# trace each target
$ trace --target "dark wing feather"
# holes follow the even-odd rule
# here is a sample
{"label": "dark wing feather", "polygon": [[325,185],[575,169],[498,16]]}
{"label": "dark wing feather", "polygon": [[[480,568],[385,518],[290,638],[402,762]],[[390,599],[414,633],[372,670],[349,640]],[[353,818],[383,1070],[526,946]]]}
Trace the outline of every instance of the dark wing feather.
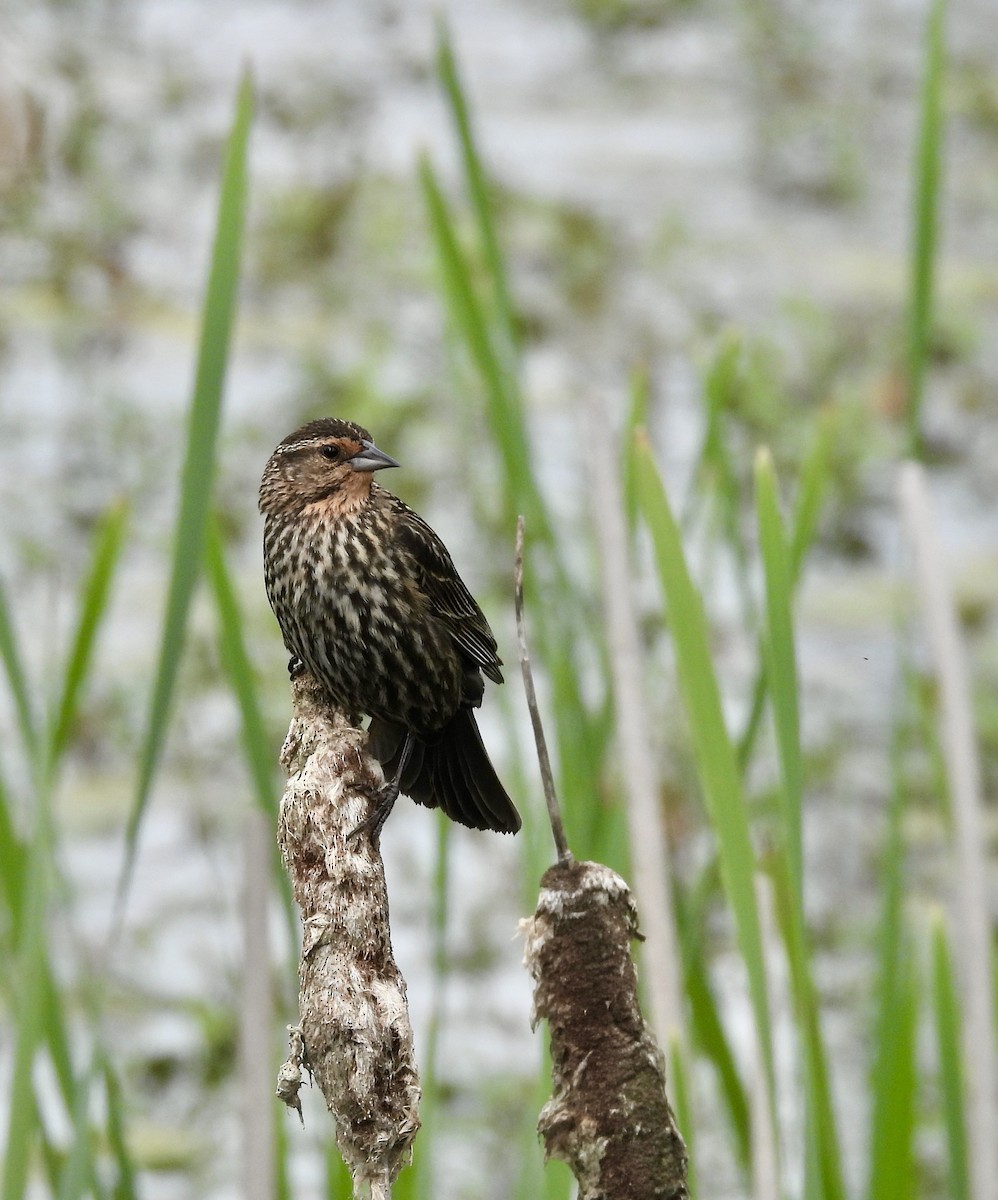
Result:
{"label": "dark wing feather", "polygon": [[[410,755],[401,779],[401,791],[425,807],[438,807],[450,818],[472,829],[488,829],[509,833],[516,833],[521,826],[521,819],[489,760],[473,715],[469,709],[462,709],[431,744],[425,744],[414,738],[410,747]],[[406,734],[402,727],[375,717],[371,723],[368,736],[368,749],[381,763],[386,779],[395,775]]]}
{"label": "dark wing feather", "polygon": [[497,653],[497,644],[485,617],[477,603],[461,579],[444,544],[428,524],[416,513],[396,498],[399,546],[409,554],[417,570],[419,586],[429,600],[432,611],[447,625],[455,642],[487,677],[497,683],[502,683],[501,661]]}

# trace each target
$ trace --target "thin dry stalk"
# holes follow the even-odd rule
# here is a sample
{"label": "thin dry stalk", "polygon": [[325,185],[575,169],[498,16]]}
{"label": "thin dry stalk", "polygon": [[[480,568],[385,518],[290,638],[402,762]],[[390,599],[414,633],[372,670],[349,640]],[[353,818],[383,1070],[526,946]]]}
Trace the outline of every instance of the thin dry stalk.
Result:
{"label": "thin dry stalk", "polygon": [[592,507],[601,562],[601,577],[614,702],[615,734],[623,784],[627,798],[627,814],[634,888],[646,941],[643,953],[653,1025],[661,1045],[685,1044],[685,1026],[680,988],[682,975],[670,881],[671,874],[650,738],[646,698],[643,691],[644,656],[632,593],[628,551],[629,539],[617,470],[614,439],[607,439],[608,416],[595,391],[588,391],[586,406],[588,441],[597,451],[589,456],[592,485]]}
{"label": "thin dry stalk", "polygon": [[910,461],[902,466],[899,484],[900,503],[914,551],[917,584],[938,679],[942,746],[946,765],[954,823],[960,960],[965,1010],[963,1036],[972,1192],[975,1200],[998,1200],[998,1061],[993,1020],[994,1002],[990,908],[987,888],[983,810],[970,681],[951,588],[924,471],[920,465]]}
{"label": "thin dry stalk", "polygon": [[355,1196],[386,1200],[401,1169],[411,1161],[411,1147],[419,1126],[418,1107],[420,1092],[405,985],[392,954],[387,893],[380,851],[366,835],[351,839],[349,835],[368,815],[374,791],[384,783],[379,765],[365,754],[366,734],[350,725],[343,714],[328,706],[313,679],[304,675],[293,682],[294,715],[281,757],[290,777],[280,807],[279,842],[303,921],[303,943],[300,966],[300,1025],[291,1029],[292,1051],[279,1076],[278,1095],[301,1113],[297,1095],[303,1067],[316,1079],[334,1119],[337,1145],[353,1176]]}
{"label": "thin dry stalk", "polygon": [[244,964],[240,1011],[240,1066],[243,1132],[242,1157],[243,1193],[245,1200],[271,1200],[275,1183],[272,1093],[272,998],[268,928],[268,882],[270,878],[269,846],[272,833],[268,820],[259,809],[255,808],[246,813],[243,842],[243,891],[241,911],[243,926]]}
{"label": "thin dry stalk", "polygon": [[523,585],[524,559],[524,517],[520,515],[517,522],[515,555],[514,590],[519,659],[527,703],[532,725],[549,818],[559,862],[568,862],[571,858],[563,823],[534,684],[532,669],[525,627]]}

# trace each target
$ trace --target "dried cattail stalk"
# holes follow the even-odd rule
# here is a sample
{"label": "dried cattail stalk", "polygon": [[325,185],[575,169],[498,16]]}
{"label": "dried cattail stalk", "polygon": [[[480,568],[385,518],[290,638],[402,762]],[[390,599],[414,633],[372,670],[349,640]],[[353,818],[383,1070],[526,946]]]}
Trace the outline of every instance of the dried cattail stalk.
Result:
{"label": "dried cattail stalk", "polygon": [[551,867],[544,875],[535,916],[521,923],[526,938],[525,963],[534,981],[534,1025],[544,1018],[549,1022],[554,1093],[542,1110],[538,1124],[547,1155],[567,1162],[579,1184],[579,1200],[687,1200],[687,1154],[666,1095],[664,1065],[655,1037],[642,1016],[638,1002],[636,970],[630,953],[630,941],[639,936],[635,904],[623,878],[599,863],[566,861]]}
{"label": "dried cattail stalk", "polygon": [[369,813],[373,791],[384,783],[379,765],[365,754],[365,734],[350,725],[343,714],[329,707],[313,679],[302,675],[292,683],[294,715],[281,756],[289,777],[280,808],[279,842],[303,921],[303,945],[300,966],[300,1025],[292,1030],[292,1055],[281,1071],[279,1093],[284,1102],[300,1112],[297,1095],[303,1065],[315,1078],[334,1119],[337,1145],[352,1172],[356,1197],[390,1198],[392,1182],[411,1160],[411,1147],[419,1126],[419,1088],[405,984],[392,954],[386,884],[380,852],[367,835],[347,838]]}

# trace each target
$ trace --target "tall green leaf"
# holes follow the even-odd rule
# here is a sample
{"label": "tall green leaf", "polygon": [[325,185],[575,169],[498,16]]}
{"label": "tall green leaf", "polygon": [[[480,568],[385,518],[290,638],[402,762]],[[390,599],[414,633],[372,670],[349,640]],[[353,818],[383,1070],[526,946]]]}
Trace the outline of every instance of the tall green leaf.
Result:
{"label": "tall green leaf", "polygon": [[473,134],[470,114],[454,55],[446,23],[441,17],[437,23],[437,70],[445,91],[458,139],[466,179],[493,294],[496,321],[509,355],[514,353],[516,340],[512,306],[505,266],[492,214],[488,183]]}
{"label": "tall green leaf", "polygon": [[[835,425],[835,412],[829,408],[821,417],[800,475],[788,549],[791,590],[796,592],[806,556],[813,542],[830,472],[829,462]],[[752,759],[764,712],[768,686],[765,652],[761,653],[753,689],[748,718],[738,742],[738,760],[744,776]]]}
{"label": "tall green leaf", "polygon": [[91,662],[96,638],[101,621],[106,614],[112,581],[119,561],[127,525],[128,509],[123,502],[111,506],[99,524],[95,534],[93,555],[89,573],[83,587],[77,627],[63,676],[62,688],[49,735],[48,754],[49,770],[53,769],[63,754],[70,733],[78,702]]}
{"label": "tall green leaf", "polygon": [[[255,802],[272,823],[277,817],[279,788],[275,763],[276,740],[267,735],[251,664],[246,647],[243,617],[236,590],[230,575],[217,519],[209,521],[205,553],[207,572],[214,593],[219,626],[219,637],[222,662],[241,715],[241,730],[244,753],[252,781]],[[296,956],[299,934],[299,925],[294,906],[290,881],[281,861],[280,851],[275,839],[271,847],[273,871],[282,899],[292,957]]]}
{"label": "tall green leaf", "polygon": [[821,413],[807,454],[801,468],[793,517],[789,548],[789,571],[794,591],[799,583],[806,556],[814,540],[823,501],[830,478],[830,458],[837,426],[836,411],[832,408],[828,408]]}
{"label": "tall green leaf", "polygon": [[236,589],[231,578],[217,521],[210,520],[208,530],[205,556],[208,575],[214,594],[219,623],[221,657],[242,717],[242,738],[246,759],[254,785],[254,798],[261,809],[270,819],[277,816],[277,794],[274,749],[267,734],[257,694],[257,688],[245,642],[244,623]]}
{"label": "tall green leaf", "polygon": [[832,1100],[830,1077],[821,1030],[818,999],[812,975],[803,909],[793,881],[788,852],[782,848],[773,855],[772,872],[781,934],[786,948],[799,1035],[803,1056],[806,1109],[806,1172],[812,1191],[825,1200],[845,1200],[846,1192],[842,1172],[842,1160]]}
{"label": "tall green leaf", "polygon": [[182,655],[189,610],[200,570],[212,493],[226,369],[237,300],[246,197],[246,155],[253,104],[251,79],[247,71],[240,82],[234,122],[226,155],[214,245],[202,321],[195,381],[188,423],[187,444],[161,648],[139,767],[139,779],[126,833],[126,854],[118,894],[123,898],[130,880],[139,831],[166,738],[173,693]]}
{"label": "tall green leaf", "polygon": [[6,590],[0,578],[0,658],[3,662],[14,702],[24,748],[29,761],[34,765],[38,739],[35,717],[32,707],[12,615],[7,599]]}
{"label": "tall green leaf", "polygon": [[803,775],[801,758],[796,659],[792,615],[792,580],[788,548],[778,504],[776,483],[771,455],[763,448],[757,455],[755,469],[757,518],[764,571],[766,603],[763,648],[782,779],[783,834],[798,904],[803,904],[803,824],[802,819]]}
{"label": "tall green leaf", "polygon": [[710,636],[702,600],[689,575],[679,531],[646,439],[642,435],[636,448],[636,477],[640,511],[651,536],[658,573],[665,598],[675,650],[678,678],[708,813],[717,840],[721,879],[735,922],[739,948],[746,968],[757,1036],[770,1086],[770,1095],[775,1097],[770,1011],[767,992],[763,944],[754,884],[755,858],[737,761],[722,713],[720,693],[710,653]]}
{"label": "tall green leaf", "polygon": [[917,458],[922,450],[921,415],[926,373],[930,352],[941,167],[941,149],[943,130],[942,105],[942,88],[945,59],[944,25],[945,0],[933,0],[929,12],[926,30],[915,181],[908,340],[908,408],[909,453]]}
{"label": "tall green leaf", "polygon": [[6,1200],[22,1200],[26,1192],[31,1156],[39,1129],[39,1115],[34,1099],[33,1073],[36,1054],[44,1033],[46,957],[45,923],[51,865],[51,841],[47,811],[36,813],[36,823],[25,875],[24,909],[14,963],[16,972],[15,1031],[8,1123],[0,1194]]}
{"label": "tall green leaf", "polygon": [[751,1133],[749,1101],[720,1014],[720,1009],[710,980],[707,951],[702,933],[707,921],[706,902],[716,891],[716,861],[702,871],[700,883],[686,896],[677,888],[674,896],[683,962],[685,989],[690,1008],[692,1032],[696,1049],[712,1063],[717,1074],[720,1095],[728,1111],[737,1154],[747,1179],[751,1163]]}
{"label": "tall green leaf", "polygon": [[900,943],[898,970],[886,1015],[890,1021],[889,1034],[879,1042],[874,1115],[871,1138],[870,1180],[867,1195],[873,1200],[908,1200],[916,1191],[917,1172],[914,1154],[918,1083],[916,1053],[918,994],[909,942],[906,936]]}
{"label": "tall green leaf", "polygon": [[548,518],[530,461],[529,443],[522,407],[514,379],[506,368],[496,344],[495,326],[479,297],[472,267],[458,237],[455,222],[430,162],[425,157],[420,164],[420,176],[445,291],[452,320],[466,347],[485,389],[487,416],[503,461],[506,495],[504,507],[511,527],[519,510],[525,513],[527,528],[532,537],[552,542]]}
{"label": "tall green leaf", "polygon": [[673,1099],[677,1127],[684,1140],[688,1154],[687,1173],[687,1191],[692,1200],[696,1200],[697,1186],[695,1123],[688,1079],[688,1070],[683,1050],[677,1040],[673,1039],[667,1051],[668,1071],[668,1089]]}
{"label": "tall green leaf", "polygon": [[4,781],[0,775],[0,893],[5,901],[11,916],[11,928],[16,930],[25,893],[25,871],[27,850],[17,830],[7,788]]}
{"label": "tall green leaf", "polygon": [[107,1103],[107,1117],[106,1130],[109,1146],[117,1171],[113,1192],[114,1200],[136,1200],[138,1193],[132,1156],[126,1140],[126,1109],[119,1078],[114,1066],[104,1046],[100,1044],[98,1060]]}

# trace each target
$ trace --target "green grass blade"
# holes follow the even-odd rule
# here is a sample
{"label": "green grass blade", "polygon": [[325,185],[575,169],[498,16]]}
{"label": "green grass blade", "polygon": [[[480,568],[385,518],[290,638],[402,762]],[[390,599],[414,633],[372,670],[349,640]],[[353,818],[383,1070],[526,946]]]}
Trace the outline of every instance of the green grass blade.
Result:
{"label": "green grass blade", "polygon": [[757,455],[755,467],[757,521],[764,569],[766,604],[763,643],[765,664],[782,778],[783,833],[796,895],[800,905],[803,895],[803,827],[802,823],[803,771],[801,758],[796,658],[792,618],[792,583],[788,549],[779,507],[772,457],[763,448]]}
{"label": "green grass blade", "polygon": [[460,245],[454,222],[430,162],[425,157],[420,164],[420,177],[452,321],[466,347],[485,389],[488,415],[494,438],[502,456],[506,489],[504,508],[511,528],[519,511],[524,511],[531,538],[552,542],[549,522],[530,462],[529,442],[521,403],[511,377],[504,367],[494,344],[494,336],[487,315],[474,286],[472,270]]}
{"label": "green grass blade", "polygon": [[[793,592],[797,588],[807,554],[813,543],[830,474],[830,456],[835,428],[835,410],[828,410],[819,421],[817,432],[801,472],[789,543],[789,573]],[[754,684],[748,719],[738,742],[738,761],[744,776],[751,761],[762,724],[768,690],[765,656],[763,651]]]}
{"label": "green grass blade", "polygon": [[127,525],[128,509],[124,503],[117,503],[110,508],[98,526],[94,540],[94,550],[89,574],[84,584],[77,626],[64,674],[62,690],[49,736],[48,755],[49,770],[53,769],[62,756],[71,730],[79,698],[89,669],[98,630],[102,619],[106,614],[112,581],[119,561]]}
{"label": "green grass blade", "polygon": [[354,1193],[352,1180],[349,1169],[332,1141],[327,1144],[326,1155],[326,1194],[327,1200],[352,1200]]}
{"label": "green grass blade", "polygon": [[914,1155],[918,1079],[916,1063],[917,993],[908,938],[903,938],[899,950],[900,959],[894,991],[884,1016],[891,1021],[889,1032],[878,1048],[878,1073],[871,1141],[870,1183],[867,1195],[872,1200],[907,1200],[916,1193],[917,1170]]}
{"label": "green grass blade", "polygon": [[741,1164],[747,1171],[750,1162],[751,1144],[751,1125],[749,1104],[721,1018],[703,958],[687,962],[685,977],[687,996],[690,1006],[692,1031],[698,1048],[713,1064],[734,1135],[734,1147]]}
{"label": "green grass blade", "polygon": [[[25,893],[25,862],[27,851],[16,829],[5,783],[0,776],[0,889],[11,917],[11,928],[17,929]],[[5,927],[0,924],[0,931]]]}
{"label": "green grass blade", "polygon": [[966,1117],[964,1107],[965,1092],[961,1052],[960,1008],[945,925],[941,912],[934,916],[932,932],[932,984],[936,1036],[938,1047],[943,1114],[947,1138],[949,1177],[948,1197],[952,1200],[971,1200]]}
{"label": "green grass blade", "polygon": [[789,545],[789,570],[792,584],[795,590],[799,582],[806,556],[815,538],[822,505],[830,478],[831,453],[837,426],[835,410],[828,408],[819,418],[815,435],[801,469]]}
{"label": "green grass blade", "polygon": [[707,967],[707,956],[701,933],[706,920],[706,900],[716,889],[716,868],[708,867],[702,876],[700,884],[686,898],[677,888],[675,898],[684,971],[684,984],[690,1009],[692,1033],[696,1047],[712,1064],[717,1074],[720,1093],[728,1111],[739,1161],[747,1177],[751,1161],[751,1123],[749,1102],[720,1015]]}
{"label": "green grass blade", "polygon": [[3,662],[14,702],[25,751],[30,761],[34,764],[38,743],[37,728],[28,690],[11,611],[8,603],[5,587],[0,579],[0,658]]}
{"label": "green grass blade", "polygon": [[709,650],[709,631],[702,601],[688,572],[679,531],[646,439],[642,438],[637,449],[636,464],[639,504],[653,543],[654,555],[666,602],[674,644],[679,682],[708,813],[717,840],[721,879],[735,922],[739,948],[746,968],[757,1034],[770,1086],[770,1095],[775,1097],[770,1015],[761,929],[754,885],[755,858],[736,757],[723,718],[719,689]]}
{"label": "green grass blade", "polygon": [[63,998],[50,964],[46,961],[43,965],[43,1009],[45,1036],[49,1054],[67,1109],[71,1109],[75,1086],[74,1074],[67,1023],[67,1015],[64,1010]]}
{"label": "green grass blade", "polygon": [[945,59],[944,21],[945,0],[932,0],[926,28],[917,155],[914,179],[914,234],[912,248],[910,305],[908,337],[908,412],[909,454],[917,458],[922,452],[921,414],[926,374],[930,352],[941,167],[941,149],[943,132],[942,88]]}
{"label": "green grass blade", "polygon": [[90,1125],[89,1110],[92,1086],[94,1078],[94,1069],[92,1065],[77,1082],[76,1093],[72,1109],[73,1134],[72,1143],[60,1174],[57,1200],[79,1200],[95,1177],[92,1163],[93,1141]]}
{"label": "green grass blade", "polygon": [[891,741],[891,759],[893,790],[888,816],[888,833],[881,872],[883,905],[878,941],[877,1017],[873,1035],[873,1058],[870,1083],[872,1131],[867,1196],[873,1200],[885,1189],[889,1196],[897,1196],[893,1179],[895,1171],[904,1182],[911,1182],[910,1143],[911,1130],[905,1138],[900,1122],[902,1102],[894,1093],[906,1074],[906,1061],[914,1047],[904,1043],[905,990],[910,969],[910,956],[904,923],[904,858],[903,820],[905,808],[905,792],[903,784],[904,722],[898,719],[895,723]]}
{"label": "green grass blade", "polygon": [[291,1142],[289,1135],[290,1126],[288,1120],[277,1120],[274,1124],[275,1156],[275,1191],[274,1200],[293,1200],[293,1194],[289,1176],[292,1157]]}
{"label": "green grass blade", "polygon": [[139,781],[126,832],[126,855],[118,895],[127,892],[140,827],[166,737],[174,688],[182,653],[189,610],[200,568],[215,471],[216,449],[230,339],[235,317],[245,210],[247,145],[253,104],[250,76],[245,73],[239,87],[235,118],[227,149],[215,239],[203,315],[195,383],[189,415],[186,458],[181,479],[181,494],[161,648],[139,768]]}
{"label": "green grass blade", "polygon": [[230,575],[217,521],[209,522],[205,553],[207,573],[214,593],[219,622],[221,657],[241,714],[244,751],[254,785],[254,796],[262,811],[270,818],[276,818],[278,789],[276,785],[272,740],[268,737],[258,699],[257,688],[245,642],[243,619],[236,590]]}
{"label": "green grass blade", "polygon": [[[706,407],[706,431],[695,473],[699,490],[707,493],[716,505],[725,539],[738,566],[738,580],[743,592],[747,592],[748,554],[741,530],[742,494],[734,457],[728,445],[725,421],[726,413],[735,406],[732,395],[741,385],[742,342],[736,334],[728,334],[723,340],[709,367],[704,381],[703,394]],[[693,512],[691,507],[683,515],[683,529],[687,528]],[[747,595],[742,596],[750,613],[751,605]],[[695,497],[691,492],[689,504],[693,504]]]}
{"label": "green grass blade", "polygon": [[628,411],[623,430],[621,477],[628,529],[633,531],[637,523],[638,513],[634,461],[635,432],[646,426],[651,396],[648,370],[642,367],[631,370]]}
{"label": "green grass blade", "polygon": [[772,708],[782,780],[783,835],[774,870],[780,925],[787,951],[803,1056],[807,1121],[806,1179],[805,1194],[832,1200],[844,1200],[845,1193],[828,1069],[820,1025],[818,1004],[811,971],[803,905],[803,785],[796,658],[792,615],[793,593],[801,563],[816,524],[825,471],[825,438],[820,431],[800,491],[793,540],[788,544],[780,513],[775,475],[769,451],[761,450],[756,459],[756,506],[765,581],[766,605],[763,639],[764,677]]}
{"label": "green grass blade", "polygon": [[667,1090],[674,1108],[677,1127],[685,1143],[688,1155],[687,1174],[687,1189],[690,1200],[695,1200],[697,1193],[697,1184],[695,1146],[695,1124],[688,1081],[688,1072],[682,1049],[677,1040],[673,1039],[667,1051],[667,1060],[669,1064],[667,1075]]}
{"label": "green grass blade", "polygon": [[474,211],[485,262],[492,287],[496,317],[503,341],[510,353],[515,351],[516,339],[514,317],[505,267],[492,215],[488,184],[473,134],[470,115],[457,67],[447,26],[442,17],[437,21],[437,70],[445,91],[458,138],[466,182]]}
{"label": "green grass blade", "polygon": [[[241,732],[244,752],[252,781],[255,802],[272,823],[277,819],[280,789],[275,770],[276,740],[268,736],[261,711],[252,667],[246,647],[243,618],[236,589],[231,579],[217,520],[210,520],[208,526],[205,556],[207,572],[213,591],[218,615],[221,659],[241,714]],[[289,947],[297,947],[299,926],[294,906],[290,882],[281,862],[276,837],[272,846],[273,870],[282,899],[289,935]]]}
{"label": "green grass blade", "polygon": [[[6,929],[15,945],[22,945],[27,934],[25,922],[32,919],[32,899],[30,891],[32,848],[25,845],[17,833],[12,820],[6,789],[0,779],[0,896],[6,904],[10,919]],[[37,949],[41,957],[40,1009],[44,1036],[63,1099],[68,1109],[72,1109],[75,1083],[61,999],[48,962],[44,944]],[[4,943],[5,957],[14,958],[15,952]]]}
{"label": "green grass blade", "polygon": [[829,1071],[820,1026],[818,1001],[811,971],[802,907],[793,881],[788,853],[778,851],[773,858],[773,877],[778,919],[787,954],[803,1059],[807,1118],[808,1156],[808,1172],[815,1194],[826,1200],[845,1200],[846,1192],[842,1172],[842,1160],[832,1101]]}
{"label": "green grass blade", "polygon": [[16,959],[16,994],[14,1059],[10,1088],[9,1115],[0,1195],[6,1200],[23,1200],[26,1191],[32,1152],[39,1129],[36,1105],[29,1098],[34,1095],[33,1070],[36,1056],[44,1031],[45,965],[45,922],[50,866],[50,849],[46,818],[39,814],[26,873],[26,895]]}
{"label": "green grass blade", "polygon": [[107,1107],[106,1134],[117,1173],[112,1193],[115,1200],[137,1200],[138,1192],[134,1165],[126,1137],[126,1106],[118,1074],[105,1048],[101,1045],[98,1050],[99,1068],[104,1087]]}

